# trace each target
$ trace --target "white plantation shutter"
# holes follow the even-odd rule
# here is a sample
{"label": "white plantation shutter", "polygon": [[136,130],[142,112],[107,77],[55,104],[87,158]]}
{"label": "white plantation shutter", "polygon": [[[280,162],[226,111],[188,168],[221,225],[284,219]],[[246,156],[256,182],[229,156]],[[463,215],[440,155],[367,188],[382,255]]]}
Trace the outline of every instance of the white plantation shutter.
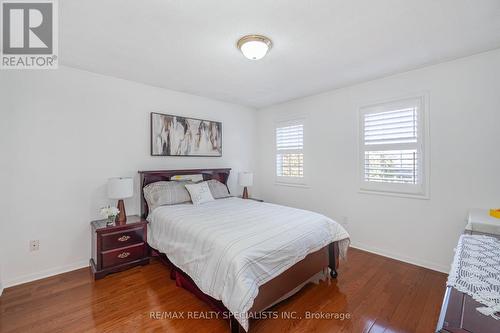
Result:
{"label": "white plantation shutter", "polygon": [[295,150],[299,149],[299,150],[303,149],[303,124],[296,124],[298,125],[293,125],[282,127],[278,127],[276,130],[276,145],[278,150]]}
{"label": "white plantation shutter", "polygon": [[365,151],[364,168],[364,180],[370,182],[383,182],[390,183],[413,184],[418,184],[418,156],[416,150],[394,150],[390,151]]}
{"label": "white plantation shutter", "polygon": [[279,182],[287,182],[300,183],[304,176],[304,122],[297,120],[295,121],[290,121],[277,123],[275,131],[276,157],[276,175]]}
{"label": "white plantation shutter", "polygon": [[424,165],[424,125],[423,98],[414,98],[405,100],[362,108],[360,113],[361,129],[360,151],[361,177],[361,189],[368,190],[418,195],[423,195],[426,189],[426,183]]}
{"label": "white plantation shutter", "polygon": [[417,143],[417,107],[412,107],[389,111],[385,111],[369,113],[365,113],[364,118],[364,132],[365,144],[368,145],[394,143]]}

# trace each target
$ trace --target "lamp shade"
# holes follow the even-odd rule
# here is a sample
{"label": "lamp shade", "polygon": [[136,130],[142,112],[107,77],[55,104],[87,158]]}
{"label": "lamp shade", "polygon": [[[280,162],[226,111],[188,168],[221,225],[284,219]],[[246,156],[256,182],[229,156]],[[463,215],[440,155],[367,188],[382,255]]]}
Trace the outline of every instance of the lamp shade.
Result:
{"label": "lamp shade", "polygon": [[249,172],[240,172],[238,176],[238,182],[240,186],[252,186],[253,184],[253,173]]}
{"label": "lamp shade", "polygon": [[108,197],[111,199],[120,199],[129,198],[133,196],[133,178],[110,178],[108,181]]}

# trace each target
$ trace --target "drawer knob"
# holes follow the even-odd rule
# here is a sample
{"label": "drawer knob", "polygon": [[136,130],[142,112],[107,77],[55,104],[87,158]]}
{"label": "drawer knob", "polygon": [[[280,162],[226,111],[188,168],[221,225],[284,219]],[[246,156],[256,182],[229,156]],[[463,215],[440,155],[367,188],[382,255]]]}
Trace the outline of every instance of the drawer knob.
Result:
{"label": "drawer knob", "polygon": [[120,237],[119,236],[118,241],[123,242],[124,242],[130,239],[131,237],[127,235],[125,235]]}
{"label": "drawer knob", "polygon": [[130,252],[125,252],[118,254],[118,258],[122,258],[120,259],[127,258],[130,254]]}

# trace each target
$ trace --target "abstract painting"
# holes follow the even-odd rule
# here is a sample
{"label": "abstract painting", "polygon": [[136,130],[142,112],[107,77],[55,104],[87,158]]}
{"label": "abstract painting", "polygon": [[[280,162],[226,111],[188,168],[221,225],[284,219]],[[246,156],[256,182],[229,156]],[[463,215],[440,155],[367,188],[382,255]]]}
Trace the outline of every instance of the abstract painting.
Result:
{"label": "abstract painting", "polygon": [[222,156],[222,123],[218,122],[178,116],[156,113],[151,113],[151,156],[214,156],[218,157]]}

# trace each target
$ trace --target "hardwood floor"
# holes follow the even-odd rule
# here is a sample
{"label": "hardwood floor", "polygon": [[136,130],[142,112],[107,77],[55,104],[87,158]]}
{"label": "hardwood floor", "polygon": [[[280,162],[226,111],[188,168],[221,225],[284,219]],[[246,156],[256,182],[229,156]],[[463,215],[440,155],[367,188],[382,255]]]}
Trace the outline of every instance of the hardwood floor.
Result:
{"label": "hardwood floor", "polygon": [[[0,332],[213,332],[228,332],[229,322],[221,319],[151,318],[157,310],[163,318],[168,313],[187,316],[189,311],[197,311],[208,315],[210,309],[189,292],[175,286],[175,282],[169,278],[169,270],[156,260],[149,265],[115,274],[94,282],[91,277],[89,269],[83,269],[6,289],[0,299]],[[446,275],[358,250],[350,248],[348,261],[341,263],[338,280],[305,287],[301,292],[271,309],[281,316],[288,311],[290,316],[295,315],[295,319],[265,319],[252,321],[250,332],[348,332],[391,333],[414,332],[429,333],[434,332],[445,287]],[[325,314],[342,313],[350,315],[350,319],[305,319],[306,311]]]}

